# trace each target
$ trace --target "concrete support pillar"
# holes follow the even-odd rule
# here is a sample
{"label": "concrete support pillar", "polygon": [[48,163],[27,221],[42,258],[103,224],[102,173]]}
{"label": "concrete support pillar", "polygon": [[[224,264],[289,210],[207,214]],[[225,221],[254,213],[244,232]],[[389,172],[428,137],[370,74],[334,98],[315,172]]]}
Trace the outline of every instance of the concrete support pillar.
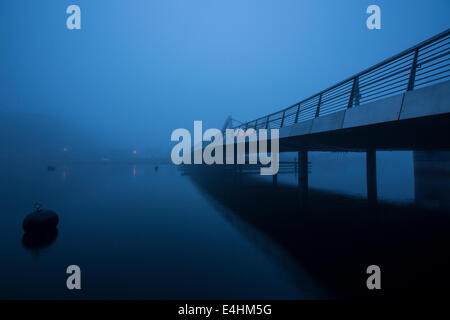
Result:
{"label": "concrete support pillar", "polygon": [[370,206],[377,206],[377,184],[376,161],[376,150],[372,149],[366,150],[366,166],[367,178],[366,176],[367,184],[367,195],[368,201]]}
{"label": "concrete support pillar", "polygon": [[294,158],[294,173],[296,177],[297,175],[297,168],[298,162],[297,158]]}
{"label": "concrete support pillar", "polygon": [[306,206],[308,199],[308,151],[304,150],[298,152],[298,185],[299,187],[301,204]]}
{"label": "concrete support pillar", "polygon": [[272,176],[273,180],[273,185],[277,185],[277,179],[278,181],[277,177],[278,179],[278,174],[275,174]]}

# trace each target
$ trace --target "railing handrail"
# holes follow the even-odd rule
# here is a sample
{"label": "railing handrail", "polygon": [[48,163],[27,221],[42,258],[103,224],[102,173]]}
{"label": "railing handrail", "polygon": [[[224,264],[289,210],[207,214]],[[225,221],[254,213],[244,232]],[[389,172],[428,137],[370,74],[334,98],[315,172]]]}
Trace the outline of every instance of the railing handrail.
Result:
{"label": "railing handrail", "polygon": [[[251,123],[255,123],[260,120],[265,119],[269,119],[268,122],[271,122],[270,117],[278,114],[283,113],[292,108],[299,106],[304,103],[315,98],[319,98],[326,93],[331,91],[339,87],[347,84],[362,76],[367,74],[381,67],[385,66],[394,61],[402,57],[406,57],[410,54],[416,51],[416,57],[413,59],[411,67],[407,70],[411,70],[416,67],[415,65],[417,62],[417,54],[418,50],[423,48],[428,45],[449,35],[450,33],[450,29],[448,29],[420,43],[409,48],[362,71],[337,83],[330,87],[312,95],[309,97],[291,105],[285,108],[245,123],[243,125],[247,126]],[[353,93],[354,88],[352,88],[350,94],[351,92],[351,100],[353,97]],[[236,129],[242,127],[241,125],[233,128]],[[415,79],[415,69],[413,74],[411,74]],[[281,119],[282,123],[284,120],[284,115]],[[280,120],[279,118],[274,120]],[[445,56],[446,54],[441,55]],[[353,101],[350,102],[353,104]]]}

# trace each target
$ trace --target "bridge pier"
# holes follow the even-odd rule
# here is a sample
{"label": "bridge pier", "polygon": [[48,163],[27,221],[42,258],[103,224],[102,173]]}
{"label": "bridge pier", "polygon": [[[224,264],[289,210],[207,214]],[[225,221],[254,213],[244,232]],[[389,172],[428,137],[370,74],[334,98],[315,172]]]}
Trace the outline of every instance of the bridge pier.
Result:
{"label": "bridge pier", "polygon": [[298,152],[298,184],[300,196],[301,205],[306,207],[308,200],[308,151],[304,150]]}
{"label": "bridge pier", "polygon": [[294,172],[296,178],[297,176],[297,169],[298,161],[296,157],[294,157]]}
{"label": "bridge pier", "polygon": [[277,177],[278,179],[278,174],[274,174],[272,177],[273,181],[273,185],[277,185],[277,179],[278,181]]}
{"label": "bridge pier", "polygon": [[366,151],[366,169],[367,191],[367,197],[369,206],[377,206],[377,185],[376,162],[376,149],[370,149]]}

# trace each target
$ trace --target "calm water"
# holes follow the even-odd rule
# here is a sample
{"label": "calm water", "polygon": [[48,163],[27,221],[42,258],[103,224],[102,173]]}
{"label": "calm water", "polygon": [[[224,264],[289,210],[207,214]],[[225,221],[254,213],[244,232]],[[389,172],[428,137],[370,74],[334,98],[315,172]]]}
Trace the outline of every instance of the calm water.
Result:
{"label": "calm water", "polygon": [[[353,206],[364,193],[364,160],[334,157],[334,166],[325,166],[323,160],[312,158],[311,187],[321,191],[312,194],[313,202],[321,197],[330,199],[328,210],[334,215],[331,224],[323,214],[309,215],[304,221],[291,197],[295,176],[281,176],[278,188],[256,178],[245,178],[242,185],[219,175],[187,176],[174,166],[161,166],[157,172],[152,165],[85,165],[61,166],[54,172],[49,172],[43,166],[29,167],[2,166],[1,170],[0,195],[0,232],[1,236],[0,298],[135,298],[182,299],[211,298],[292,299],[337,297],[342,295],[336,288],[340,285],[340,261],[350,261],[346,270],[371,263],[363,253],[368,247],[356,248],[354,239],[348,240],[341,232],[361,237],[361,245],[374,246],[373,257],[400,270],[404,267],[382,255],[383,244],[373,243],[365,235],[383,230],[383,239],[389,239],[394,224],[379,225],[372,231],[373,220],[358,220],[367,213],[358,210],[358,219],[353,219],[345,201],[349,199]],[[393,202],[392,206],[413,204],[416,209],[414,175],[411,153],[390,159],[389,155],[379,157],[379,193],[382,200]],[[58,212],[61,218],[57,238],[45,247],[31,249],[22,243],[22,220],[32,209],[35,200],[41,201],[45,207]],[[82,271],[82,291],[66,290],[66,267],[72,264],[79,265]],[[429,234],[445,234],[449,225],[440,223],[440,230],[424,227],[422,246],[429,252],[435,249],[435,240],[447,246],[448,238],[430,239]],[[345,224],[339,233],[330,232],[341,212],[346,212],[339,221],[350,221],[359,228],[348,230],[350,224]],[[419,209],[411,225],[422,225],[421,218],[428,209]],[[447,222],[446,209],[441,209],[431,220]],[[448,178],[441,178],[441,189],[448,190]],[[439,266],[445,267],[449,257],[441,254],[442,262]],[[408,251],[408,244],[399,243],[400,252]],[[270,203],[259,201],[273,197]],[[421,232],[413,234],[421,240]],[[362,269],[362,284],[366,280]]]}
{"label": "calm water", "polygon": [[[7,177],[1,181],[1,210],[0,221],[2,259],[0,278],[0,298],[68,298],[75,297],[98,298],[223,298],[227,297],[248,298],[299,298],[311,295],[310,290],[301,291],[293,285],[288,273],[250,242],[212,206],[211,202],[197,190],[188,177],[180,175],[176,167],[163,166],[155,173],[153,166],[110,166],[94,165],[58,168],[56,172],[49,172],[42,168],[27,171],[23,168],[11,168]],[[37,199],[60,214],[59,235],[50,247],[35,251],[24,249],[21,241],[23,233],[21,226],[24,216],[31,211],[33,203]],[[65,288],[65,268],[71,264],[78,264],[82,270],[83,288],[82,292],[71,292]]]}

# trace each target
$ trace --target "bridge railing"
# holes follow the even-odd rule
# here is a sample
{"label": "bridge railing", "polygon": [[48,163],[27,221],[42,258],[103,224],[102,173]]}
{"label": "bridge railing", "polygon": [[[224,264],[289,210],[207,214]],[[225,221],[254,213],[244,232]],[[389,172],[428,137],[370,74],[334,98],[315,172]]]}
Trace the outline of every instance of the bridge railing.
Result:
{"label": "bridge railing", "polygon": [[417,45],[398,54],[308,98],[277,112],[264,116],[252,121],[237,125],[234,129],[240,128],[246,130],[250,128],[258,129],[267,128],[280,128],[357,106],[365,104],[404,92],[427,86],[450,79],[450,29],[447,30]]}

